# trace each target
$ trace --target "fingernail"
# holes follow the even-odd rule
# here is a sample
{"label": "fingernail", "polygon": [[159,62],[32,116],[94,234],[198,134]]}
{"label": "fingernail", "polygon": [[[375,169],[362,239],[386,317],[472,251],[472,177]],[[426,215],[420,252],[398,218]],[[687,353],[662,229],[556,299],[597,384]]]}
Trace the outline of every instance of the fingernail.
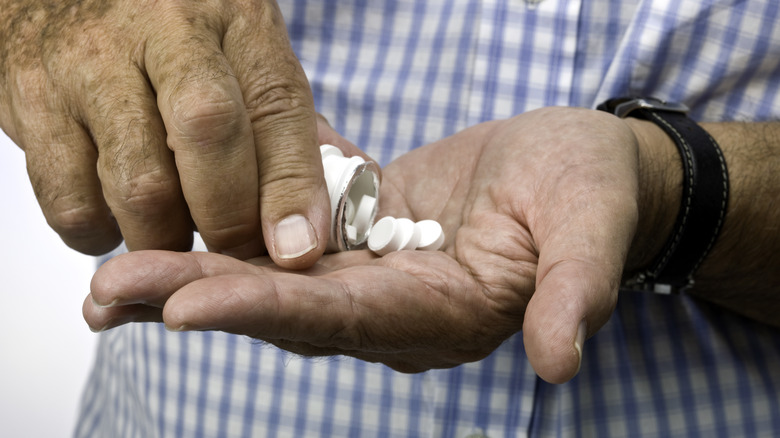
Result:
{"label": "fingernail", "polygon": [[582,363],[583,348],[587,329],[587,324],[585,320],[582,320],[579,325],[576,337],[574,343],[574,347],[577,351],[578,355],[578,365],[577,372],[578,374]]}
{"label": "fingernail", "polygon": [[113,301],[109,303],[104,305],[99,303],[92,297],[92,304],[99,308],[109,308],[114,307],[118,305],[120,300],[117,298],[113,300]]}
{"label": "fingernail", "polygon": [[90,330],[94,333],[100,333],[114,328],[129,322],[132,322],[132,319],[116,319],[112,318],[101,327],[97,327],[97,328],[90,326]]}
{"label": "fingernail", "polygon": [[165,329],[170,332],[180,332],[189,331],[192,329],[186,324],[181,325],[179,326],[170,326],[166,324]]}
{"label": "fingernail", "polygon": [[305,216],[301,215],[291,215],[280,221],[276,226],[274,232],[274,243],[277,256],[281,259],[290,259],[299,257],[307,253],[316,247],[318,242],[316,234],[311,224]]}
{"label": "fingernail", "polygon": [[90,331],[91,331],[94,333],[100,333],[109,329],[108,324],[104,326],[99,328],[95,328],[91,326],[89,326]]}

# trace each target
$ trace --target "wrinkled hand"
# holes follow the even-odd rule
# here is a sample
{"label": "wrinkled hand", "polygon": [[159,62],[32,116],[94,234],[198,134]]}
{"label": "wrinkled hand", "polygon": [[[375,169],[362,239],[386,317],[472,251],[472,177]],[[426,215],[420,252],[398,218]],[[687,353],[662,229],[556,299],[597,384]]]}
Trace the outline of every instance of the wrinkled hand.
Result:
{"label": "wrinkled hand", "polygon": [[624,122],[612,116],[589,110],[550,108],[524,114],[509,120],[482,124],[402,156],[384,170],[379,213],[418,219],[435,218],[443,224],[447,238],[443,252],[401,251],[378,258],[363,250],[324,256],[314,268],[302,273],[287,272],[260,258],[246,263],[215,254],[199,253],[140,252],[120,256],[104,265],[93,278],[92,293],[84,302],[84,316],[93,329],[104,329],[132,321],[164,321],[171,330],[220,330],[247,335],[305,355],[343,354],[384,363],[405,373],[455,365],[483,358],[510,336],[522,329],[528,357],[540,377],[558,383],[573,377],[579,368],[583,339],[605,323],[615,305],[620,278],[637,219],[637,139]]}
{"label": "wrinkled hand", "polygon": [[[130,249],[190,249],[193,229],[197,228],[210,249],[243,258],[258,256],[266,246],[277,264],[290,268],[310,266],[320,256],[328,242],[329,206],[319,155],[313,102],[306,78],[290,47],[281,13],[273,1],[208,0],[199,2],[127,0],[87,1],[7,0],[0,10],[0,126],[26,152],[29,174],[46,219],[69,246],[86,253],[104,253],[118,244],[123,235]],[[299,239],[277,239],[284,229]],[[278,230],[275,226],[288,216],[297,220],[287,220]]]}

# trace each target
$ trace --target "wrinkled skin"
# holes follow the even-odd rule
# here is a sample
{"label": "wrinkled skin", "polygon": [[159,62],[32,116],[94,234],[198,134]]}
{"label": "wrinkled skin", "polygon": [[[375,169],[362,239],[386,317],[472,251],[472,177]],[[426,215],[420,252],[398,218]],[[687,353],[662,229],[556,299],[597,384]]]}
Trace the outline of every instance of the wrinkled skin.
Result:
{"label": "wrinkled skin", "polygon": [[383,170],[380,215],[436,219],[443,224],[447,238],[442,252],[401,251],[379,258],[364,250],[327,255],[308,271],[294,273],[275,266],[263,258],[243,262],[216,254],[199,253],[141,252],[122,255],[105,264],[94,276],[91,295],[84,302],[84,315],[91,328],[99,331],[132,321],[163,321],[171,330],[219,330],[247,335],[305,355],[343,354],[387,365],[405,373],[452,366],[485,357],[511,335],[522,330],[528,358],[540,377],[553,382],[565,382],[578,372],[584,336],[594,333],[609,317],[616,302],[619,281],[637,220],[637,138],[622,120],[591,110],[551,108],[534,111],[508,120],[482,124],[404,155]]}
{"label": "wrinkled skin", "polygon": [[[244,259],[264,254],[266,248],[279,266],[304,269],[317,260],[328,242],[329,206],[318,148],[316,117],[308,82],[289,45],[282,16],[274,1],[222,0],[187,1],[115,0],[86,1],[66,0],[0,1],[0,127],[25,151],[30,178],[47,221],[68,245],[84,253],[101,254],[113,248],[124,238],[130,249],[190,249],[193,229],[198,228],[209,249]],[[276,225],[284,218],[297,215],[309,219],[302,223],[304,253],[276,235]]]}

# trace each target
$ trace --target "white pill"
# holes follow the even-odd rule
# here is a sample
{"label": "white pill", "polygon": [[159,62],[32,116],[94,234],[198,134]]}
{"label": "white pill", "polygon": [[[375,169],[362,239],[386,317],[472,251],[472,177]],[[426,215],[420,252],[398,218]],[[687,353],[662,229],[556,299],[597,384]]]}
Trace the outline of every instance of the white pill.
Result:
{"label": "white pill", "polygon": [[400,249],[402,236],[397,231],[397,222],[395,218],[388,216],[377,221],[371,229],[367,243],[370,250],[381,256]]}
{"label": "white pill", "polygon": [[367,232],[371,226],[371,222],[374,212],[377,200],[376,198],[368,195],[363,195],[359,202],[357,210],[354,216],[350,223],[356,228],[358,234],[363,234]]}
{"label": "white pill", "polygon": [[439,249],[443,245],[445,238],[441,225],[436,220],[421,220],[414,225],[419,229],[421,236],[418,244],[417,249],[422,250],[434,251]]}
{"label": "white pill", "polygon": [[402,240],[400,250],[414,250],[418,245],[420,238],[420,232],[413,221],[407,218],[396,219],[397,225],[397,233],[401,234]]}
{"label": "white pill", "polygon": [[345,204],[345,208],[344,217],[347,224],[351,224],[353,221],[355,217],[356,212],[354,204],[351,200],[352,199],[347,198]]}
{"label": "white pill", "polygon": [[353,245],[356,244],[357,240],[357,229],[353,226],[349,225],[345,225],[346,234],[348,242]]}

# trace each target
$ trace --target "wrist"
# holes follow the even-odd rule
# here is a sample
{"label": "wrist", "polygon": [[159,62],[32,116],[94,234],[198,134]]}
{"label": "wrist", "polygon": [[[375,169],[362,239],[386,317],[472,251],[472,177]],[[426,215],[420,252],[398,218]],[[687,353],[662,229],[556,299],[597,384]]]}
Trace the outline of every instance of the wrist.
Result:
{"label": "wrist", "polygon": [[624,273],[628,278],[649,267],[653,260],[663,249],[664,245],[673,231],[676,218],[681,204],[683,172],[681,158],[674,141],[662,129],[652,122],[636,118],[625,118],[624,121],[634,133],[638,143],[639,185],[638,202],[639,220],[626,262]]}

